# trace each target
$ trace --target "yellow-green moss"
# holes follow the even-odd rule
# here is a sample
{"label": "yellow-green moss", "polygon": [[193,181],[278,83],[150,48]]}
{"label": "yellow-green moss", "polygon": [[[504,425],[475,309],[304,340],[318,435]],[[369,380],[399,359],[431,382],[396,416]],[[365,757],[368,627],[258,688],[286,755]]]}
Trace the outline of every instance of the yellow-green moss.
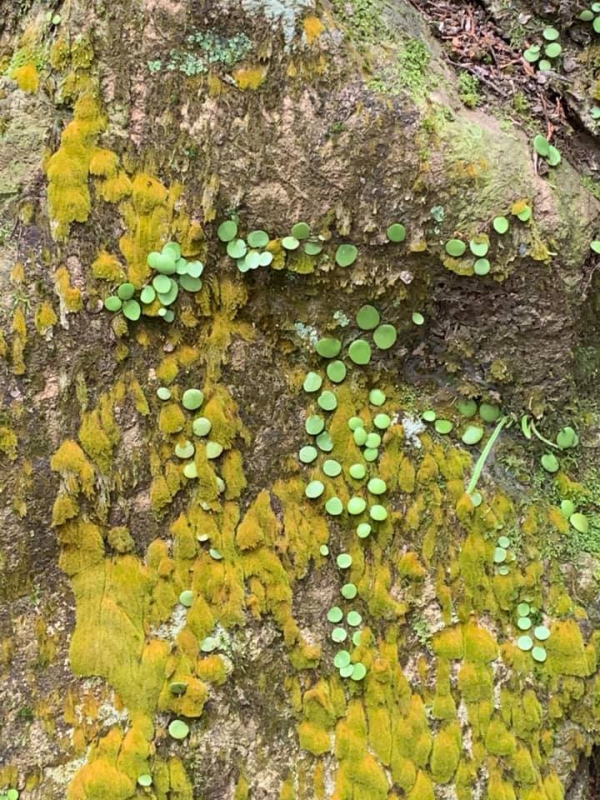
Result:
{"label": "yellow-green moss", "polygon": [[50,463],[52,470],[60,473],[68,490],[72,492],[82,491],[89,496],[93,495],[95,477],[93,468],[79,445],[71,440],[66,440],[52,457]]}
{"label": "yellow-green moss", "polygon": [[546,644],[548,656],[546,664],[549,673],[553,675],[568,675],[584,677],[590,674],[590,670],[586,654],[584,641],[579,627],[573,619],[554,622],[551,626],[551,635]]}
{"label": "yellow-green moss", "polygon": [[82,310],[83,306],[83,300],[81,290],[77,287],[72,286],[69,272],[65,266],[60,266],[55,273],[55,282],[58,294],[67,313],[75,313]]}
{"label": "yellow-green moss", "polygon": [[163,433],[172,434],[180,432],[185,427],[186,418],[182,409],[177,403],[171,402],[162,405],[159,416],[159,428]]}
{"label": "yellow-green moss", "polygon": [[39,74],[35,63],[30,62],[13,70],[11,73],[11,78],[16,81],[20,89],[27,93],[36,93],[39,88]]}
{"label": "yellow-green moss", "polygon": [[45,301],[36,308],[35,319],[35,325],[37,330],[40,335],[44,335],[57,323],[58,319],[56,314],[50,302]]}
{"label": "yellow-green moss", "polygon": [[124,281],[125,275],[123,268],[116,256],[109,254],[106,250],[101,250],[92,265],[92,273],[95,278],[108,281],[112,283],[119,283]]}
{"label": "yellow-green moss", "polygon": [[15,460],[17,456],[18,444],[18,438],[15,432],[11,430],[8,426],[0,426],[0,454],[6,455],[11,460]]}
{"label": "yellow-green moss", "polygon": [[517,746],[515,736],[506,726],[503,720],[498,717],[493,717],[489,725],[485,738],[485,745],[488,752],[493,755],[500,756],[515,756]]}

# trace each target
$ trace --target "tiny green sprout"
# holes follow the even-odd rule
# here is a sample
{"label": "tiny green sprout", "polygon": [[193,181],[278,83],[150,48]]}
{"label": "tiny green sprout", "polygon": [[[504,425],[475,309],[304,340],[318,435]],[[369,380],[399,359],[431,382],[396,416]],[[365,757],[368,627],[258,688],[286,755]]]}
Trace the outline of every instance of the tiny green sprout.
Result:
{"label": "tiny green sprout", "polygon": [[464,444],[470,445],[474,445],[480,442],[484,435],[484,431],[482,427],[474,425],[469,425],[466,429],[461,437]]}
{"label": "tiny green sprout", "polygon": [[468,418],[472,418],[477,413],[478,407],[476,401],[472,399],[458,400],[457,407],[460,413],[464,416]]}
{"label": "tiny green sprout", "polygon": [[327,614],[327,618],[329,622],[333,624],[337,624],[342,621],[344,615],[342,609],[336,606],[330,608]]}
{"label": "tiny green sprout", "polygon": [[152,786],[153,780],[151,775],[146,773],[138,776],[137,781],[138,785],[145,788]]}
{"label": "tiny green sprout", "polygon": [[352,516],[356,516],[361,514],[365,511],[366,507],[366,502],[363,498],[357,497],[351,497],[347,504],[347,512]]}
{"label": "tiny green sprout", "polygon": [[221,455],[223,451],[223,447],[220,443],[213,441],[208,441],[206,445],[206,455],[207,459],[212,460],[217,459]]}
{"label": "tiny green sprout", "polygon": [[534,137],[533,142],[534,148],[539,155],[543,157],[547,157],[549,153],[549,149],[550,145],[547,139],[543,135],[539,134]]}
{"label": "tiny green sprout", "polygon": [[189,608],[192,606],[194,597],[192,590],[185,590],[180,593],[179,601],[184,607]]}
{"label": "tiny green sprout", "polygon": [[352,583],[347,583],[342,586],[341,591],[342,596],[349,601],[357,597],[358,591],[356,585]]}
{"label": "tiny green sprout", "polygon": [[462,256],[466,251],[466,244],[462,241],[458,239],[452,239],[446,242],[445,248],[447,253],[452,257],[457,258]]}
{"label": "tiny green sprout", "polygon": [[419,312],[415,311],[412,315],[412,320],[415,325],[420,326],[424,324],[425,320],[423,315]]}
{"label": "tiny green sprout", "polygon": [[505,548],[499,547],[497,546],[494,551],[494,563],[498,564],[502,564],[506,560],[507,556],[507,552]]}
{"label": "tiny green sprout", "polygon": [[531,620],[527,617],[520,617],[517,621],[517,626],[520,630],[525,631],[530,630],[532,626]]}
{"label": "tiny green sprout", "polygon": [[336,562],[339,568],[344,570],[349,568],[352,564],[353,560],[351,555],[347,553],[342,553],[337,556]]}
{"label": "tiny green sprout", "polygon": [[574,503],[569,499],[561,500],[560,506],[561,512],[564,517],[568,520],[576,511],[576,507]]}
{"label": "tiny green sprout", "polygon": [[365,665],[359,661],[354,664],[353,670],[350,676],[351,680],[358,682],[359,681],[363,680],[367,673],[367,669]]}
{"label": "tiny green sprout", "polygon": [[327,459],[323,464],[322,468],[325,475],[329,477],[336,477],[340,475],[342,471],[342,467],[339,462],[334,459]]}
{"label": "tiny green sprout", "polygon": [[132,298],[135,292],[135,287],[130,283],[123,283],[118,287],[117,294],[120,299],[124,301],[129,300]]}
{"label": "tiny green sprout", "polygon": [[546,649],[540,646],[537,646],[532,649],[532,656],[535,661],[542,663],[546,661],[547,657]]}
{"label": "tiny green sprout", "polygon": [[579,438],[575,430],[571,426],[566,426],[557,434],[556,441],[559,448],[563,449],[569,449],[578,445]]}
{"label": "tiny green sprout", "polygon": [[491,423],[496,421],[500,416],[501,412],[498,406],[493,405],[488,403],[481,403],[479,410],[479,414],[482,419],[486,422]]}
{"label": "tiny green sprout", "polygon": [[522,651],[530,651],[533,646],[533,641],[530,636],[524,635],[518,638],[517,645]]}
{"label": "tiny green sprout", "polygon": [[426,422],[432,423],[433,422],[437,419],[437,415],[435,411],[431,409],[425,411],[422,415],[422,419]]}
{"label": "tiny green sprout", "polygon": [[562,46],[557,42],[552,42],[546,46],[544,51],[546,56],[553,59],[561,55],[562,51]]}
{"label": "tiny green sprout", "polygon": [[320,546],[319,551],[321,555],[321,556],[326,557],[329,555],[330,551],[328,546],[324,544]]}
{"label": "tiny green sprout", "polygon": [[334,445],[330,435],[327,431],[323,431],[316,439],[316,443],[319,449],[325,452],[332,452]]}
{"label": "tiny green sprout", "polygon": [[546,59],[541,59],[539,62],[538,67],[540,72],[548,71],[552,69],[552,65],[551,62]]}
{"label": "tiny green sprout", "polygon": [[539,625],[534,630],[534,637],[540,641],[546,641],[550,636],[550,631],[545,625]]}
{"label": "tiny green sprout", "polygon": [[315,461],[318,456],[318,452],[316,448],[312,446],[306,446],[302,447],[299,451],[299,460],[305,464],[309,464]]}
{"label": "tiny green sprout", "polygon": [[351,627],[358,627],[362,622],[362,617],[359,612],[353,610],[348,613],[346,618],[347,624]]}
{"label": "tiny green sprout", "polygon": [[593,240],[590,245],[591,250],[595,253],[600,255],[600,240]]}
{"label": "tiny green sprout", "polygon": [[387,230],[387,237],[390,242],[398,243],[403,242],[406,238],[406,229],[402,224],[398,223],[393,223]]}
{"label": "tiny green sprout", "polygon": [[185,391],[182,397],[182,405],[188,410],[197,410],[204,403],[204,395],[201,390],[192,388]]}
{"label": "tiny green sprout", "polygon": [[436,432],[442,435],[446,435],[450,433],[453,429],[453,424],[450,420],[439,419],[435,421],[435,428]]}
{"label": "tiny green sprout", "polygon": [[212,428],[212,423],[205,417],[197,417],[192,424],[192,428],[194,435],[199,437],[203,437],[208,435]]}
{"label": "tiny green sprout", "polygon": [[337,248],[335,259],[337,264],[342,267],[347,267],[352,265],[356,260],[358,253],[357,248],[351,244],[342,244]]}
{"label": "tiny green sprout", "polygon": [[370,517],[375,521],[382,522],[386,520],[388,516],[387,509],[383,506],[379,504],[374,504],[376,505],[371,506],[369,510]]}
{"label": "tiny green sprout", "polygon": [[316,436],[321,433],[324,429],[325,425],[325,420],[319,415],[310,415],[306,420],[305,425],[305,429],[308,434]]}
{"label": "tiny green sprout", "polygon": [[532,211],[531,207],[527,205],[524,209],[516,214],[517,218],[522,222],[526,222],[530,220],[532,216]]}
{"label": "tiny green sprout", "polygon": [[307,255],[311,256],[315,256],[320,254],[323,250],[323,246],[317,241],[310,240],[305,243],[304,247],[304,251]]}
{"label": "tiny green sprout", "polygon": [[[469,495],[472,495],[476,488],[486,462],[490,455],[494,446],[504,427],[512,424],[510,416],[504,416],[498,421],[497,425],[482,451],[474,469],[473,474],[466,490]],[[475,425],[470,425],[463,434],[462,441],[466,444],[475,444],[479,442],[483,436],[483,429]]]}
{"label": "tiny green sprout", "polygon": [[378,406],[382,406],[386,400],[386,396],[384,392],[378,389],[372,389],[369,394],[369,402],[373,405]]}
{"label": "tiny green sprout", "polygon": [[228,242],[227,247],[227,254],[233,259],[239,259],[243,258],[246,254],[248,248],[245,241],[241,239],[234,239]]}
{"label": "tiny green sprout", "polygon": [[484,276],[490,273],[491,267],[489,260],[486,258],[480,258],[475,261],[474,266],[474,271],[476,275],[480,276]]}
{"label": "tiny green sprout", "polygon": [[347,372],[345,364],[341,360],[337,360],[329,363],[326,369],[327,375],[330,380],[335,383],[339,383],[343,382],[346,376]]}
{"label": "tiny green sprout", "polygon": [[356,532],[358,537],[362,539],[368,538],[372,531],[372,526],[368,523],[360,523],[357,527]]}
{"label": "tiny green sprout", "polygon": [[341,643],[346,640],[348,635],[346,630],[340,627],[336,627],[332,632],[331,637],[333,641],[337,643]]}
{"label": "tiny green sprout", "polygon": [[317,402],[320,408],[326,411],[334,411],[337,407],[337,397],[332,391],[326,390],[321,393],[318,398]]}

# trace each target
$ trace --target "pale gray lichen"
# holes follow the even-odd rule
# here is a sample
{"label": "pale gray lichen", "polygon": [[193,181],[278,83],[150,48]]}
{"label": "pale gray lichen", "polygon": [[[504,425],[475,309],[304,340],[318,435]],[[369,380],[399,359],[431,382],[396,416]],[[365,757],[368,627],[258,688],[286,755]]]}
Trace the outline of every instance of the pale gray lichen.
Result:
{"label": "pale gray lichen", "polygon": [[224,4],[229,7],[242,8],[248,15],[263,15],[273,27],[281,27],[283,33],[286,49],[288,48],[295,36],[298,19],[315,6],[314,0],[225,0]]}

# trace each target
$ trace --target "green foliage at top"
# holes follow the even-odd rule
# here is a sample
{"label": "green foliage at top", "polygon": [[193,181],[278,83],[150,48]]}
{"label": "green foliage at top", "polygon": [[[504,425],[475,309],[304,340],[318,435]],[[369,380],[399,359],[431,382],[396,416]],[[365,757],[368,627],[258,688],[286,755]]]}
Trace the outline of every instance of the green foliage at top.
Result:
{"label": "green foliage at top", "polygon": [[207,73],[211,67],[216,66],[230,68],[247,56],[253,48],[252,41],[244,34],[237,34],[232,37],[221,36],[211,31],[191,33],[185,40],[190,49],[171,49],[168,59],[156,59],[148,62],[149,70],[154,74],[162,69],[181,72],[189,77]]}
{"label": "green foliage at top", "polygon": [[477,77],[465,71],[463,71],[458,74],[457,87],[459,96],[464,105],[472,109],[478,106],[482,100],[480,89],[480,82]]}
{"label": "green foliage at top", "polygon": [[388,33],[388,28],[382,16],[382,3],[378,0],[331,0],[336,16],[340,21],[348,26],[351,37],[365,43],[377,42],[385,38]]}

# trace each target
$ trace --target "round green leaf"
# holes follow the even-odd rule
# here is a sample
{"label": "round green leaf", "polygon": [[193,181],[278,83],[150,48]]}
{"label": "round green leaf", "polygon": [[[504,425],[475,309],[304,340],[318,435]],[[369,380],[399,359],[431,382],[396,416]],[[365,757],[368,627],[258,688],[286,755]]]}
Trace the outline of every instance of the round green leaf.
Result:
{"label": "round green leaf", "polygon": [[189,734],[189,727],[184,721],[180,720],[175,720],[170,723],[168,730],[171,737],[177,740],[182,740],[186,738]]}
{"label": "round green leaf", "polygon": [[175,454],[178,458],[183,459],[187,459],[191,458],[194,454],[195,450],[193,443],[188,440],[183,443],[177,444],[175,450]]}
{"label": "round green leaf", "polygon": [[488,403],[482,403],[479,408],[479,414],[482,419],[486,422],[491,423],[495,422],[501,415],[501,411],[499,407]]}
{"label": "round green leaf", "polygon": [[431,409],[430,409],[423,412],[422,417],[423,420],[430,423],[435,421],[437,419],[437,415],[435,411]]}
{"label": "round green leaf", "polygon": [[347,624],[351,627],[358,627],[362,622],[362,617],[359,612],[353,610],[348,613],[346,618]]}
{"label": "round green leaf", "polygon": [[412,320],[415,325],[420,326],[424,324],[425,320],[424,316],[419,312],[414,311],[412,315]]}
{"label": "round green leaf", "polygon": [[591,242],[590,248],[591,248],[594,253],[600,254],[600,240],[595,240]]}
{"label": "round green leaf", "polygon": [[[500,536],[502,537],[499,537],[497,542],[498,546],[502,548],[507,549],[510,547],[511,542],[509,538],[505,536]],[[518,612],[522,615],[526,615],[522,612]]]}
{"label": "round green leaf", "polygon": [[358,593],[356,585],[352,583],[348,583],[343,585],[341,589],[341,593],[344,598],[348,600],[352,600],[356,597]]}
{"label": "round green leaf", "polygon": [[334,660],[334,665],[338,670],[349,665],[351,661],[350,653],[346,650],[341,650],[336,653]]}
{"label": "round green leaf", "polygon": [[556,58],[561,55],[562,51],[562,46],[557,42],[552,42],[545,47],[545,55],[549,58]]}
{"label": "round green leaf", "polygon": [[247,241],[251,248],[262,248],[266,246],[269,242],[269,235],[266,231],[258,229],[250,232],[247,237]]}
{"label": "round green leaf", "polygon": [[503,216],[499,216],[493,219],[493,225],[494,229],[499,235],[503,235],[508,232],[510,225],[509,220]]}
{"label": "round green leaf", "polygon": [[366,470],[363,464],[352,464],[349,469],[349,473],[351,477],[357,480],[360,480],[364,478],[366,474]]}
{"label": "round green leaf", "polygon": [[318,341],[315,348],[317,353],[324,358],[334,358],[341,352],[341,342],[337,339],[329,337],[324,337]]}
{"label": "round green leaf", "polygon": [[327,502],[325,507],[327,512],[328,513],[333,516],[338,516],[342,514],[343,510],[343,504],[341,500],[337,497],[331,497]]}
{"label": "round green leaf", "polygon": [[517,214],[517,218],[522,222],[526,222],[530,220],[532,216],[532,210],[530,206],[526,206],[523,210]]}
{"label": "round green leaf", "polygon": [[312,446],[305,446],[300,449],[299,454],[299,460],[305,464],[309,464],[316,460],[318,453],[317,449]]}
{"label": "round green leaf", "polygon": [[550,453],[545,453],[541,459],[541,463],[543,467],[547,472],[552,473],[556,473],[560,468],[560,464],[558,460],[554,454]]}
{"label": "round green leaf", "polygon": [[113,296],[106,297],[104,304],[106,309],[112,312],[117,312],[121,309],[123,304],[121,300],[118,296]]}
{"label": "round green leaf", "polygon": [[304,251],[307,255],[311,256],[315,256],[320,254],[323,250],[323,246],[318,242],[312,241],[307,241],[304,246]]}
{"label": "round green leaf", "polygon": [[323,464],[322,468],[324,473],[329,477],[336,477],[340,475],[342,471],[342,467],[336,460],[332,459],[327,459]]}
{"label": "round green leaf", "polygon": [[532,64],[539,60],[540,56],[540,48],[530,47],[523,52],[523,56],[527,62]]}
{"label": "round green leaf", "polygon": [[223,447],[221,444],[214,441],[208,441],[206,445],[206,451],[205,449],[207,459],[212,460],[217,459],[221,455],[223,451]]}
{"label": "round green leaf", "polygon": [[326,545],[321,545],[319,549],[320,554],[325,557],[329,555],[329,547]]}
{"label": "round green leaf", "polygon": [[229,220],[221,223],[218,228],[217,235],[220,241],[228,243],[235,239],[237,235],[238,229],[237,223],[233,220]]}
{"label": "round green leaf", "polygon": [[546,59],[543,59],[539,61],[538,66],[539,71],[548,71],[552,69],[552,65],[551,62]]}
{"label": "round green leaf", "polygon": [[348,569],[352,564],[352,558],[350,554],[346,553],[342,553],[337,556],[336,563],[340,569]]}
{"label": "round green leaf", "polygon": [[464,416],[468,418],[474,417],[477,412],[478,408],[476,401],[472,399],[465,399],[467,400],[462,400],[457,403],[457,407],[460,413]]}
{"label": "round green leaf", "polygon": [[331,452],[333,449],[333,441],[330,435],[327,431],[323,431],[316,439],[316,443],[319,449],[325,452]]}
{"label": "round green leaf", "polygon": [[311,232],[310,226],[305,222],[299,222],[294,225],[291,230],[292,236],[299,240],[309,239]]}
{"label": "round green leaf", "polygon": [[523,651],[530,651],[533,646],[533,641],[530,636],[526,635],[519,637],[517,643],[518,647]]}
{"label": "round green leaf", "polygon": [[342,609],[336,606],[330,608],[328,612],[327,617],[328,621],[333,624],[336,624],[342,621],[344,616]]}
{"label": "round green leaf", "polygon": [[506,561],[507,556],[507,552],[504,548],[500,547],[496,547],[494,551],[494,563],[500,564]]}
{"label": "round green leaf", "polygon": [[356,532],[359,538],[363,539],[368,538],[372,530],[371,524],[367,523],[360,523],[357,527]]}
{"label": "round green leaf", "polygon": [[579,532],[584,534],[589,531],[589,522],[587,518],[584,514],[580,513],[573,513],[569,519],[570,524]]}
{"label": "round green leaf", "polygon": [[369,511],[371,519],[381,522],[388,518],[388,513],[384,506],[377,504],[371,506]]}
{"label": "round green leaf", "polygon": [[305,426],[306,432],[311,435],[315,436],[322,432],[325,426],[325,421],[321,416],[317,415],[311,415],[306,419]]}
{"label": "round green leaf", "polygon": [[388,240],[392,242],[397,243],[403,242],[406,238],[406,230],[404,226],[400,223],[393,223],[387,230],[387,236]]}
{"label": "round green leaf", "polygon": [[369,433],[366,438],[365,444],[367,448],[376,448],[380,446],[381,442],[381,436],[376,433]]}
{"label": "round green leaf", "polygon": [[474,270],[476,275],[483,276],[489,274],[491,267],[489,260],[485,258],[480,258],[475,261],[474,266]]}
{"label": "round green leaf", "polygon": [[372,389],[369,395],[369,402],[373,405],[378,406],[382,406],[386,400],[386,396],[384,392],[378,389]]}
{"label": "round green leaf", "polygon": [[300,242],[296,237],[292,236],[287,236],[282,239],[281,243],[284,249],[290,251],[294,251],[298,249]]}
{"label": "round green leaf", "polygon": [[315,480],[308,484],[305,490],[305,495],[310,499],[316,499],[322,495],[324,491],[324,485],[321,481]]}
{"label": "round green leaf", "polygon": [[520,630],[525,631],[529,630],[532,626],[532,623],[529,617],[520,617],[517,622],[517,626]]}
{"label": "round green leaf", "polygon": [[159,387],[156,392],[158,397],[163,401],[169,400],[171,397],[171,390],[166,387]]}
{"label": "round green leaf", "polygon": [[534,630],[534,634],[535,638],[541,641],[547,640],[550,636],[550,631],[545,625],[539,625]]}
{"label": "round green leaf", "polygon": [[124,301],[132,298],[135,292],[135,287],[130,283],[123,283],[118,287],[117,294],[120,299]]}
{"label": "round green leaf", "polygon": [[195,436],[202,437],[207,436],[212,427],[211,421],[204,417],[199,417],[193,420],[192,426],[193,432]]}
{"label": "round green leaf", "polygon": [[566,499],[561,501],[560,508],[563,515],[567,520],[575,513],[576,508],[574,503],[570,499]]}
{"label": "round green leaf", "polygon": [[540,646],[537,646],[532,649],[532,656],[535,661],[542,663],[546,661],[547,657],[546,649]]}
{"label": "round green leaf", "polygon": [[352,342],[347,353],[354,364],[361,365],[365,365],[369,363],[371,359],[371,348],[369,342],[359,339]]}
{"label": "round green leaf", "polygon": [[153,780],[151,774],[143,774],[137,777],[137,781],[138,785],[142,787],[148,787],[152,786]]}
{"label": "round green leaf", "polygon": [[348,514],[354,516],[362,514],[366,508],[366,502],[363,498],[357,497],[352,497],[347,504],[347,510]]}
{"label": "round green leaf", "polygon": [[397,330],[393,325],[387,324],[382,324],[373,332],[373,338],[375,343],[379,349],[384,350],[390,349],[395,344],[397,337]]}
{"label": "round green leaf", "polygon": [[469,245],[472,254],[479,258],[485,257],[489,250],[489,240],[487,235],[483,234],[470,240]]}
{"label": "round green leaf", "polygon": [[466,244],[462,241],[458,239],[452,239],[446,242],[445,248],[447,253],[452,257],[456,258],[460,257],[465,254],[466,248]]}
{"label": "round green leaf", "polygon": [[354,416],[349,419],[348,424],[349,429],[353,432],[359,428],[364,428],[364,422],[359,416]]}
{"label": "round green leaf", "polygon": [[435,430],[439,433],[443,435],[448,434],[453,430],[453,424],[451,421],[443,419],[438,419],[435,423]]}
{"label": "round green leaf", "polygon": [[461,438],[463,443],[467,445],[474,445],[480,442],[483,437],[484,433],[484,429],[482,427],[475,425],[469,425],[464,432]]}
{"label": "round green leaf", "polygon": [[571,426],[567,426],[558,433],[556,440],[557,445],[562,449],[568,449],[577,445],[579,440],[576,432]]}
{"label": "round green leaf", "polygon": [[378,459],[379,454],[379,450],[376,448],[366,448],[363,453],[364,457],[367,462],[373,462]]}
{"label": "round green leaf", "polygon": [[583,21],[592,21],[594,18],[594,13],[591,9],[586,9],[581,12],[579,16],[579,19]]}
{"label": "round green leaf", "polygon": [[560,33],[555,27],[550,26],[543,29],[543,36],[546,40],[551,42],[559,39]]}
{"label": "round green leaf", "polygon": [[352,673],[349,677],[354,681],[359,681],[363,680],[366,675],[367,671],[365,665],[360,662],[355,662]]}
{"label": "round green leaf", "polygon": [[374,418],[373,422],[376,428],[380,430],[385,430],[390,427],[391,423],[391,419],[388,415],[383,413],[379,413]]}
{"label": "round green leaf", "polygon": [[188,410],[196,410],[204,403],[204,395],[201,390],[192,388],[185,391],[182,397],[182,405]]}
{"label": "round green leaf", "polygon": [[358,253],[357,249],[354,245],[348,244],[341,244],[336,251],[335,259],[337,264],[342,267],[347,267],[353,264],[356,260]]}
{"label": "round green leaf", "polygon": [[368,436],[367,431],[362,427],[354,430],[353,435],[354,440],[356,444],[360,447],[364,446],[366,444]]}
{"label": "round green leaf", "polygon": [[555,167],[561,162],[562,158],[560,153],[558,149],[552,145],[550,145],[549,152],[547,159],[548,163],[551,167]]}
{"label": "round green leaf", "polygon": [[317,391],[321,388],[323,381],[322,377],[317,373],[313,372],[309,372],[306,376],[303,384],[303,388],[305,392],[313,392]]}
{"label": "round green leaf", "polygon": [[189,275],[182,275],[179,280],[180,286],[186,291],[191,293],[195,293],[199,291],[202,287],[202,280],[199,278],[195,278]]}
{"label": "round green leaf", "polygon": [[356,320],[358,327],[362,330],[373,330],[380,324],[380,313],[374,306],[366,304],[362,306],[357,313]]}
{"label": "round green leaf", "polygon": [[321,393],[317,400],[319,407],[327,411],[333,411],[337,406],[337,397],[332,391],[326,390]]}
{"label": "round green leaf", "polygon": [[550,144],[544,135],[538,134],[533,138],[533,144],[534,148],[539,155],[543,157],[547,157],[549,153]]}
{"label": "round green leaf", "polygon": [[179,597],[179,601],[184,607],[189,608],[192,606],[194,597],[192,590],[185,590],[180,593]]}
{"label": "round green leaf", "polygon": [[136,321],[140,318],[141,312],[141,308],[139,304],[136,300],[126,300],[123,305],[123,313],[126,318],[132,321]]}
{"label": "round green leaf", "polygon": [[154,302],[156,296],[156,292],[153,286],[147,284],[142,290],[140,295],[140,299],[143,304],[148,305]]}
{"label": "round green leaf", "polygon": [[336,627],[332,632],[331,637],[333,641],[337,643],[341,643],[346,640],[348,635],[345,629],[340,627]]}
{"label": "round green leaf", "polygon": [[327,375],[330,380],[335,383],[341,383],[345,379],[347,371],[345,364],[341,360],[337,360],[328,364],[326,369]]}
{"label": "round green leaf", "polygon": [[379,478],[373,478],[368,482],[367,487],[369,492],[374,495],[383,495],[387,490],[387,486],[385,481]]}
{"label": "round green leaf", "polygon": [[176,696],[180,696],[186,693],[188,687],[187,683],[179,681],[174,681],[169,684],[169,690],[172,694]]}

